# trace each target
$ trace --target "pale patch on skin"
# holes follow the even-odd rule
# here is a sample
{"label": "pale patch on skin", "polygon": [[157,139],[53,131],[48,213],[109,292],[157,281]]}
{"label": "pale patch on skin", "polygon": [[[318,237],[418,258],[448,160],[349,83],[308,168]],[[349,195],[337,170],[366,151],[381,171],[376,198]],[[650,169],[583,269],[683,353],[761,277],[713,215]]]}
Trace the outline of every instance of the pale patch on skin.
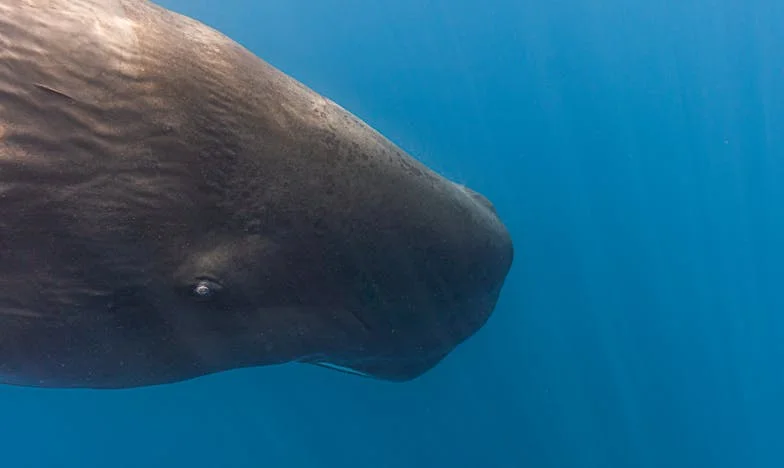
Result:
{"label": "pale patch on skin", "polygon": [[137,25],[127,17],[124,9],[120,3],[111,3],[115,16],[103,15],[95,15],[92,26],[94,36],[101,39],[105,47],[113,53],[108,55],[113,57],[113,66],[126,76],[135,76],[138,72],[135,66],[135,56],[138,52],[137,33]]}
{"label": "pale patch on skin", "polygon": [[4,307],[0,309],[0,315],[16,316],[20,317],[37,318],[43,318],[44,316],[39,313],[25,309],[10,307]]}

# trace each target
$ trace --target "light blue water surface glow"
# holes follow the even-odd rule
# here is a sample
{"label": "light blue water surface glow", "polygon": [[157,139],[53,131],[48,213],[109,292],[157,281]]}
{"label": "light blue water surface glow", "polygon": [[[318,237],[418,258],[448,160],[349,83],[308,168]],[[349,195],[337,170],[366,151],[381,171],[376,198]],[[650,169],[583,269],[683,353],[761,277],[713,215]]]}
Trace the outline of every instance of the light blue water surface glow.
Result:
{"label": "light blue water surface glow", "polygon": [[431,167],[493,199],[515,238],[517,258],[496,313],[485,328],[423,378],[400,386],[298,365],[236,371],[174,385],[118,392],[40,390],[0,387],[0,437],[4,467],[384,467],[681,468],[708,467],[779,468],[783,466],[784,248],[784,3],[775,1],[469,0],[266,0],[166,0],[159,3],[215,26],[277,67],[349,109]]}

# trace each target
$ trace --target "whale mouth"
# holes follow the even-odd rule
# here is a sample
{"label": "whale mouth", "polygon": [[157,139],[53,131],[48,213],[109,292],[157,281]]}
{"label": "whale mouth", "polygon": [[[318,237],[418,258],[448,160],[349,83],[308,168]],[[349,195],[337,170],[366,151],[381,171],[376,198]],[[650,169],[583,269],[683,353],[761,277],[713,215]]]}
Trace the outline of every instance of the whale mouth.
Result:
{"label": "whale mouth", "polygon": [[320,357],[301,360],[298,362],[361,377],[393,382],[404,382],[416,379],[437,365],[447,355],[448,350],[416,357],[398,358],[377,357],[343,361],[338,359],[332,359]]}
{"label": "whale mouth", "polygon": [[335,364],[328,362],[312,362],[311,364],[320,367],[344,373],[361,377],[369,378],[373,378],[374,376],[368,374],[358,370],[348,367]]}

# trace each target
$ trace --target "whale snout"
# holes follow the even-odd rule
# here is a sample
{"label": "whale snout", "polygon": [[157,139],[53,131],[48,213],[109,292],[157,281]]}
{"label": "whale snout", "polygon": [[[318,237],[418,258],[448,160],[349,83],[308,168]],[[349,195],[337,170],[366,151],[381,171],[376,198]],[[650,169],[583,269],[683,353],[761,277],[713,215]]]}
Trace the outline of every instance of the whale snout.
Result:
{"label": "whale snout", "polygon": [[487,197],[480,193],[464,185],[456,184],[464,191],[477,203],[491,211],[492,213],[497,214],[496,209],[494,205]]}
{"label": "whale snout", "polygon": [[[370,376],[393,381],[406,381],[417,377],[433,367],[455,348],[482,328],[492,314],[513,261],[514,249],[511,236],[488,198],[475,191],[455,183],[456,191],[446,189],[448,182],[407,212],[408,223],[401,219],[398,225],[395,245],[406,247],[375,250],[380,257],[373,264],[384,266],[372,274],[374,291],[372,304],[367,304],[366,317],[377,343],[383,343],[387,349],[395,349],[393,353],[373,353],[359,361],[332,362]],[[383,235],[379,232],[376,240],[379,246],[384,243]],[[426,228],[419,222],[438,220],[426,224]]]}
{"label": "whale snout", "polygon": [[474,273],[478,270],[485,273],[482,284],[478,287],[480,291],[489,291],[502,285],[511,266],[514,253],[513,243],[507,228],[501,219],[494,204],[484,195],[464,185],[458,185],[473,203],[473,207],[469,211],[472,215],[466,219],[464,226],[467,232],[467,237],[470,241],[469,248],[455,246],[454,256],[460,256],[472,251],[475,256],[475,269],[471,268],[464,273],[472,278],[478,279]]}

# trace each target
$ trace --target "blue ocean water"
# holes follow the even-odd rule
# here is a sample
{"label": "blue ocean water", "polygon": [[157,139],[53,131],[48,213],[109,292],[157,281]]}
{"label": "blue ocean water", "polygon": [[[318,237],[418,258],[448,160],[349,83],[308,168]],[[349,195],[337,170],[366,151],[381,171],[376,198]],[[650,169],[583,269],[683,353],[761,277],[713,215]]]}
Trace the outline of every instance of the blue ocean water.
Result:
{"label": "blue ocean water", "polygon": [[780,362],[784,354],[784,126],[784,4],[772,1],[627,1],[397,0],[393,2],[274,0],[163,0],[161,4],[201,20],[234,38],[269,62],[352,111],[432,168],[485,194],[494,202],[515,238],[516,261],[495,314],[485,328],[424,377],[404,385],[370,381],[312,367],[295,365],[229,372],[174,385],[124,391],[67,391],[0,387],[0,447],[7,467],[490,467],[581,468],[672,467],[783,467],[784,380]]}

